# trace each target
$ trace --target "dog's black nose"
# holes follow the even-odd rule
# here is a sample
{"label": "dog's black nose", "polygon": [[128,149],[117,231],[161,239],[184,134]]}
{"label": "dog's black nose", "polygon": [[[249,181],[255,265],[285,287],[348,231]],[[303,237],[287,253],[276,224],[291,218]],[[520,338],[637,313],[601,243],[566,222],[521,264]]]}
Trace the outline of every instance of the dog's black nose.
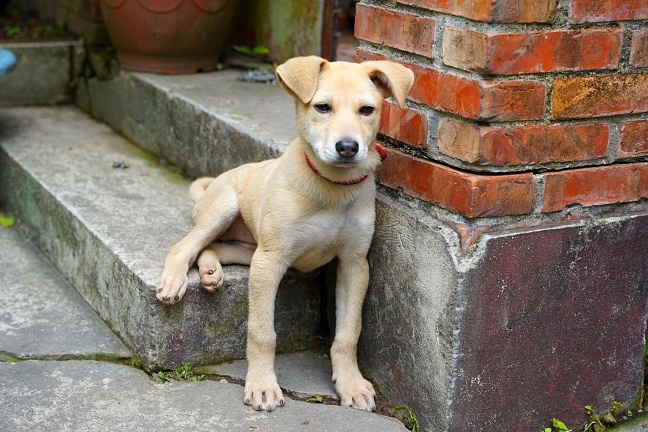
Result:
{"label": "dog's black nose", "polygon": [[336,150],[342,157],[347,158],[351,158],[356,155],[359,149],[359,145],[356,141],[348,140],[341,140],[336,143]]}

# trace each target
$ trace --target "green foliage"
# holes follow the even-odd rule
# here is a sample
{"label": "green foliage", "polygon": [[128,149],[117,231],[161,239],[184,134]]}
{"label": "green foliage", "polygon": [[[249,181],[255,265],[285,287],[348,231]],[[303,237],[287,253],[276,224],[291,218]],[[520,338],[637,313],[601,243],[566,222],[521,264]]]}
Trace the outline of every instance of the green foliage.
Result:
{"label": "green foliage", "polygon": [[9,37],[14,36],[20,33],[21,29],[19,27],[10,25],[5,25],[2,30],[3,34]]}
{"label": "green foliage", "polygon": [[555,429],[564,431],[568,431],[569,429],[563,422],[556,418],[553,418],[552,421],[552,425]]}
{"label": "green foliage", "polygon": [[158,371],[156,374],[157,378],[164,382],[168,382],[172,380],[193,381],[200,381],[205,379],[205,375],[202,374],[198,375],[194,373],[189,365],[183,362],[180,366],[175,369],[171,371]]}
{"label": "green foliage", "polygon": [[402,411],[406,413],[406,417],[407,427],[413,432],[422,432],[419,426],[416,418],[414,414],[410,408],[406,406],[399,406],[394,408],[394,412]]}
{"label": "green foliage", "polygon": [[324,401],[324,397],[320,395],[318,395],[307,399],[308,402],[319,403],[323,403]]}
{"label": "green foliage", "polygon": [[13,218],[0,215],[0,226],[5,227],[10,227],[14,225],[15,224],[15,220]]}
{"label": "green foliage", "polygon": [[263,56],[269,53],[269,49],[267,47],[260,45],[253,48],[244,45],[242,46],[234,46],[233,48],[237,51],[241,53],[256,56]]}

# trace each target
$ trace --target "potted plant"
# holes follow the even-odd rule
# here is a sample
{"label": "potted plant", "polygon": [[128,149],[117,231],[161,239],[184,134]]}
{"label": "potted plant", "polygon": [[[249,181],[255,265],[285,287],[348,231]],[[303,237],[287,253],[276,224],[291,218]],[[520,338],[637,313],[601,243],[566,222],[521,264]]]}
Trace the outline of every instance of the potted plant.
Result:
{"label": "potted plant", "polygon": [[228,34],[234,11],[236,0],[100,0],[104,21],[122,67],[129,70],[170,74],[182,74],[213,70],[217,68],[220,53]]}

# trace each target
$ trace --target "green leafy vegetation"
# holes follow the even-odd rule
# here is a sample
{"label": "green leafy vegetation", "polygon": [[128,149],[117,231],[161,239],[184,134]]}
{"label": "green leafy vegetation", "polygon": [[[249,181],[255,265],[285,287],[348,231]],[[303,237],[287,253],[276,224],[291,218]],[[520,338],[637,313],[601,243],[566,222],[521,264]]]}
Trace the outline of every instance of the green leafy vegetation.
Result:
{"label": "green leafy vegetation", "polygon": [[5,227],[10,227],[14,225],[15,224],[15,220],[13,218],[1,215],[0,216],[0,226]]}
{"label": "green leafy vegetation", "polygon": [[200,381],[205,379],[205,375],[201,374],[196,374],[191,370],[191,366],[183,362],[180,366],[175,369],[171,371],[159,371],[155,374],[157,378],[164,382],[168,382],[172,380],[189,381]]}
{"label": "green leafy vegetation", "polygon": [[394,412],[403,411],[406,415],[405,421],[407,422],[406,426],[413,432],[422,432],[419,426],[416,418],[414,414],[410,408],[406,406],[398,406],[393,409]]}

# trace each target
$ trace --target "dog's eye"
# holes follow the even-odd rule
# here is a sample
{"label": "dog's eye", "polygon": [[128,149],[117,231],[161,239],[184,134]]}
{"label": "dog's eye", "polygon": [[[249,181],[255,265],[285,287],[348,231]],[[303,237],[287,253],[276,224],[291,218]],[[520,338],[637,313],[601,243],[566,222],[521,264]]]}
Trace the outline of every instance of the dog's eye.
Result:
{"label": "dog's eye", "polygon": [[375,108],[371,106],[363,106],[359,109],[359,113],[366,116],[371,115],[374,111]]}
{"label": "dog's eye", "polygon": [[315,108],[318,112],[323,113],[327,113],[331,112],[331,107],[329,104],[321,103],[323,104],[318,104],[314,105]]}

